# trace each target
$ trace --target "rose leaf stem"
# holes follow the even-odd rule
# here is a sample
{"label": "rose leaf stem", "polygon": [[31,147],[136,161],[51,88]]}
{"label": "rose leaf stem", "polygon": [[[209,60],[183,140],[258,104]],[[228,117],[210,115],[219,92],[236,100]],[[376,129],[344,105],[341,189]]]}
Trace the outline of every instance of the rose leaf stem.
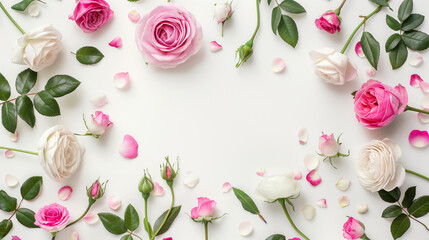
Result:
{"label": "rose leaf stem", "polygon": [[155,232],[152,237],[151,240],[155,240],[154,239],[157,235],[164,225],[166,221],[169,216],[174,205],[175,197],[173,188],[172,184],[174,183],[172,182],[167,181],[167,185],[169,186],[171,192],[172,200],[170,207],[163,221],[159,227]]}
{"label": "rose leaf stem", "polygon": [[334,11],[337,16],[339,16],[341,11],[341,10],[346,2],[348,0],[343,0],[339,7],[335,10]]}
{"label": "rose leaf stem", "polygon": [[208,222],[206,221],[202,222],[204,223],[205,233],[205,240],[208,240]]}
{"label": "rose leaf stem", "polygon": [[67,227],[64,228],[67,228],[75,224],[84,218],[89,211],[92,206],[95,202],[94,200],[90,199],[89,202],[88,206],[84,213],[77,219],[71,223],[65,226]]}
{"label": "rose leaf stem", "polygon": [[11,21],[18,29],[22,34],[25,34],[25,32],[19,25],[11,16],[1,2],[0,0],[0,7],[7,16]]}
{"label": "rose leaf stem", "polygon": [[408,169],[405,169],[406,172],[412,174],[428,181],[429,181],[429,177],[427,177],[423,175]]}
{"label": "rose leaf stem", "polygon": [[301,235],[305,240],[309,240],[309,238],[298,229],[291,218],[289,214],[285,205],[285,199],[281,198],[282,199],[278,199],[279,204],[281,205],[286,216],[291,225],[297,233]]}
{"label": "rose leaf stem", "polygon": [[141,237],[133,233],[134,232],[127,231],[130,235],[134,236],[142,240],[143,240]]}
{"label": "rose leaf stem", "polygon": [[407,216],[423,226],[428,232],[429,230],[429,229],[425,224],[418,220],[410,214],[409,213],[402,205],[398,200],[397,203],[402,210]]}
{"label": "rose leaf stem", "polygon": [[429,111],[427,111],[420,109],[412,107],[411,107],[407,105],[404,111],[413,111],[426,114],[429,114]]}
{"label": "rose leaf stem", "polygon": [[21,199],[21,200],[18,205],[18,206],[13,213],[9,218],[8,220],[11,220],[12,218],[16,213],[20,207],[24,199]]}
{"label": "rose leaf stem", "polygon": [[[14,98],[9,100],[8,100],[0,103],[0,105],[2,105],[7,102],[11,102],[16,100],[18,98]],[[21,95],[22,96],[26,96],[35,95],[39,93],[30,93]],[[0,3],[1,5],[1,1]]]}
{"label": "rose leaf stem", "polygon": [[18,152],[30,154],[35,155],[39,155],[37,154],[39,153],[35,152],[24,150],[12,148],[0,146],[0,149],[9,150],[15,151]]}
{"label": "rose leaf stem", "polygon": [[341,52],[343,55],[349,45],[351,41],[357,32],[364,23],[368,20],[375,14],[379,12],[381,10],[382,6],[378,6],[376,9],[367,16],[364,17],[364,18],[358,26],[357,26],[348,39],[346,43],[341,51]]}
{"label": "rose leaf stem", "polygon": [[256,0],[257,16],[257,25],[255,30],[249,42],[252,42],[253,45],[253,41],[259,29],[260,25],[260,11],[259,0]]}

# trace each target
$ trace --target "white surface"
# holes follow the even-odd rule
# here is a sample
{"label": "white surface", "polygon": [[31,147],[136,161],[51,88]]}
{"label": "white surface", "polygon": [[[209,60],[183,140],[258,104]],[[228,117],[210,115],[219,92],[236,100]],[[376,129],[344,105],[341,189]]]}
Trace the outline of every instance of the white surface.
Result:
{"label": "white surface", "polygon": [[[235,12],[231,21],[225,24],[225,36],[220,38],[220,28],[212,18],[212,0],[174,0],[195,14],[204,31],[204,45],[200,52],[183,65],[171,70],[162,70],[146,65],[134,42],[135,24],[127,18],[128,12],[135,9],[144,14],[165,1],[145,0],[138,3],[130,3],[125,0],[110,0],[115,15],[103,28],[93,34],[85,34],[68,17],[74,9],[75,1],[50,1],[41,7],[41,15],[35,18],[9,10],[25,30],[52,23],[64,34],[64,50],[56,64],[40,73],[36,89],[41,89],[49,77],[58,74],[69,74],[83,82],[77,91],[59,100],[62,113],[60,117],[48,118],[37,115],[36,127],[31,129],[19,120],[20,139],[17,143],[9,142],[7,131],[1,128],[0,145],[36,150],[37,140],[46,129],[56,124],[63,124],[75,132],[85,132],[81,114],[89,115],[97,109],[87,99],[100,92],[106,93],[109,103],[100,110],[110,115],[114,124],[107,134],[98,140],[83,137],[79,139],[86,148],[84,161],[76,175],[65,183],[55,183],[45,175],[36,158],[20,154],[11,160],[1,156],[0,187],[14,196],[19,196],[19,187],[11,189],[5,186],[3,178],[8,173],[16,175],[21,183],[33,175],[44,175],[44,188],[40,197],[31,202],[24,202],[23,206],[35,210],[56,201],[69,209],[74,220],[86,207],[85,187],[97,178],[110,179],[106,196],[93,207],[94,212],[110,212],[106,202],[109,196],[118,195],[124,204],[117,213],[122,215],[127,204],[132,203],[142,216],[143,201],[136,187],[147,167],[155,179],[168,189],[157,173],[164,156],[180,156],[181,174],[175,182],[177,204],[182,204],[182,211],[167,235],[176,240],[192,240],[203,239],[203,226],[192,222],[186,214],[196,205],[198,196],[206,196],[218,201],[217,212],[229,214],[210,226],[210,239],[242,239],[237,229],[241,221],[251,221],[255,228],[254,233],[245,239],[261,240],[275,233],[285,234],[289,239],[297,235],[289,225],[279,205],[256,202],[268,222],[266,226],[258,217],[245,212],[232,192],[222,193],[222,184],[227,181],[251,194],[261,179],[256,173],[257,169],[265,167],[268,175],[299,170],[304,171],[303,190],[300,198],[294,201],[297,210],[292,216],[297,226],[313,240],[342,239],[342,227],[347,215],[354,216],[366,224],[368,237],[378,240],[390,239],[390,220],[381,219],[381,213],[387,205],[378,196],[363,189],[354,174],[354,159],[361,146],[372,139],[388,137],[399,143],[404,153],[401,162],[406,166],[429,176],[428,149],[414,149],[407,143],[410,130],[429,128],[420,124],[415,113],[405,113],[384,129],[370,131],[359,125],[354,116],[351,93],[367,80],[365,69],[369,64],[355,55],[354,46],[360,35],[352,42],[347,53],[359,67],[359,78],[343,87],[329,86],[315,76],[308,51],[328,46],[340,50],[351,32],[361,19],[357,16],[369,14],[375,6],[367,1],[348,1],[342,12],[343,21],[340,34],[330,35],[314,27],[314,19],[327,10],[336,8],[340,1],[300,0],[307,10],[307,14],[295,17],[300,31],[300,40],[296,49],[292,49],[272,33],[270,25],[271,9],[264,0],[261,7],[261,29],[254,43],[254,55],[241,69],[236,69],[234,56],[236,48],[247,41],[253,33],[255,22],[255,1],[236,0],[233,4]],[[375,78],[392,85],[403,84],[410,93],[410,105],[418,107],[423,94],[409,86],[409,76],[417,72],[428,82],[427,61],[417,68],[410,67],[407,63],[399,70],[391,71],[384,49],[385,40],[392,33],[385,24],[385,13],[397,15],[385,9],[368,22],[366,27],[382,44],[379,70]],[[349,158],[335,161],[338,170],[333,169],[327,162],[321,163],[318,169],[323,179],[321,185],[313,187],[305,181],[304,155],[316,151],[319,136],[322,131],[342,134],[343,153],[350,149],[352,154]],[[11,46],[20,33],[1,12],[0,17],[0,70],[11,83],[25,67],[11,64]],[[90,226],[82,222],[59,234],[57,240],[69,239],[73,231],[78,231],[81,239],[120,239],[106,231],[100,223]],[[69,52],[86,45],[96,46],[107,56],[96,66],[82,66]],[[122,159],[117,150],[126,133],[133,135],[140,144],[139,158],[132,160]],[[10,235],[19,235],[23,240],[50,239],[50,234],[40,229],[32,230],[23,227],[14,219],[15,226]],[[150,219],[152,223],[169,204],[170,197],[167,190],[165,196],[150,199]],[[307,203],[314,205],[321,197],[328,200],[328,209],[317,208],[316,218],[308,222],[299,211]],[[120,91],[113,86],[113,75],[121,71],[129,71],[132,81],[130,90]],[[420,224],[413,222],[411,228],[402,239],[425,239],[429,235]],[[413,176],[407,176],[405,187],[416,185],[418,195],[428,194],[428,183]],[[184,175],[188,170],[200,176],[200,183],[192,190],[183,185]],[[285,73],[277,74],[271,73],[271,62],[276,57],[284,58],[287,66]],[[74,190],[69,201],[61,202],[57,199],[58,188],[69,184]],[[335,184],[341,176],[353,180],[349,190],[344,193],[335,188]],[[298,143],[297,132],[302,126],[309,129],[309,142],[303,146]],[[415,1],[415,12],[428,15],[429,2]],[[336,199],[345,193],[351,200],[350,206],[341,210]],[[217,53],[211,53],[208,46],[211,40],[216,40],[225,48]],[[124,45],[120,50],[107,45],[117,36],[122,37]],[[357,214],[356,207],[361,203],[369,203],[369,212],[364,215]],[[137,233],[147,240],[142,224]],[[397,10],[400,1],[392,1],[393,10]],[[420,29],[429,32],[427,20]],[[429,216],[420,219],[429,225]],[[0,212],[0,218],[9,217],[5,212]],[[4,0],[8,10],[13,3]],[[422,53],[428,62],[428,51]]]}

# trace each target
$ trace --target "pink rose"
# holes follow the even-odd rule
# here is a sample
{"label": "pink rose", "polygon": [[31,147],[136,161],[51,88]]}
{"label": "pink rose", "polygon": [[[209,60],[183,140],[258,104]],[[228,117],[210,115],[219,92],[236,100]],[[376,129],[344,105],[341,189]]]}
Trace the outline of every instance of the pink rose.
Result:
{"label": "pink rose", "polygon": [[70,218],[68,210],[64,207],[58,204],[54,203],[43,207],[35,214],[35,225],[40,227],[45,230],[51,232],[57,232],[65,228]]}
{"label": "pink rose", "polygon": [[198,206],[192,209],[191,212],[191,216],[193,219],[200,220],[204,219],[207,220],[211,220],[213,212],[214,207],[216,206],[216,202],[205,197],[202,197],[198,198]]}
{"label": "pink rose", "polygon": [[338,30],[339,33],[340,31],[340,25],[341,21],[340,20],[334,11],[329,11],[325,13],[320,17],[321,18],[315,20],[315,23],[318,29],[323,30],[331,34],[333,34]]}
{"label": "pink rose", "polygon": [[12,239],[10,240],[22,240],[17,236],[12,236]]}
{"label": "pink rose", "polygon": [[78,0],[76,8],[74,10],[73,15],[69,18],[75,21],[78,26],[86,33],[90,33],[96,31],[102,26],[113,16],[114,12],[110,8],[109,4],[103,0]]}
{"label": "pink rose", "polygon": [[407,106],[408,98],[406,89],[400,84],[394,88],[375,80],[368,80],[355,95],[354,108],[356,117],[360,123],[369,129],[375,129],[380,128],[389,124],[394,120],[395,116],[401,114]]}
{"label": "pink rose", "polygon": [[351,216],[343,226],[343,237],[349,240],[359,239],[360,238],[365,234],[365,230],[360,222],[352,217]]}
{"label": "pink rose", "polygon": [[200,25],[192,14],[186,10],[173,4],[163,6],[159,6],[143,17],[138,26],[136,32],[136,41],[139,49],[142,53],[147,63],[162,68],[172,68],[184,62],[191,56],[198,52],[201,47],[202,34],[202,30]]}
{"label": "pink rose", "polygon": [[339,143],[338,145],[336,138],[335,140],[334,134],[329,135],[325,134],[323,134],[319,139],[319,149],[324,156],[331,157],[337,155],[339,150]]}
{"label": "pink rose", "polygon": [[91,119],[88,123],[88,129],[92,134],[97,135],[103,135],[106,131],[109,126],[113,124],[110,120],[109,117],[109,115],[105,114],[101,111],[96,111],[95,114],[91,115]]}

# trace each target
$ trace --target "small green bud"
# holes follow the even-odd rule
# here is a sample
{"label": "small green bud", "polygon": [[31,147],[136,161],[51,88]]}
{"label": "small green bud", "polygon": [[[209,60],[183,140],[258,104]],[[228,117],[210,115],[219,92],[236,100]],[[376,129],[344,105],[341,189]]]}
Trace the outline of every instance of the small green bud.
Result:
{"label": "small green bud", "polygon": [[237,49],[236,54],[238,54],[239,58],[239,60],[237,64],[236,63],[236,68],[240,67],[241,66],[252,56],[253,52],[253,41],[248,41]]}
{"label": "small green bud", "polygon": [[150,175],[147,171],[145,171],[144,176],[139,184],[139,190],[142,194],[145,199],[147,199],[150,195],[150,194],[154,188],[154,183],[153,185],[152,179]]}

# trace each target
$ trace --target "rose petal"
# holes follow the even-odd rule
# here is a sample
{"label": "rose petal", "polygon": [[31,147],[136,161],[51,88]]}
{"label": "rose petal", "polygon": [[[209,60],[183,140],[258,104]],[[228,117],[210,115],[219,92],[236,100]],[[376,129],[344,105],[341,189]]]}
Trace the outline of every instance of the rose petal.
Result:
{"label": "rose petal", "polygon": [[98,215],[94,212],[88,212],[83,219],[87,224],[91,225],[97,223],[99,219]]}
{"label": "rose petal", "polygon": [[9,140],[13,142],[17,142],[19,134],[18,135],[18,131],[14,132],[16,133],[11,133],[9,136]]}
{"label": "rose petal", "polygon": [[277,73],[278,73],[282,72],[285,68],[286,64],[285,66],[285,61],[281,58],[276,58],[273,60],[272,67],[272,72]]}
{"label": "rose petal", "polygon": [[73,191],[73,189],[69,186],[63,186],[63,187],[59,189],[58,194],[58,199],[64,201],[68,200],[71,195]]}
{"label": "rose petal", "polygon": [[377,71],[374,67],[370,66],[368,68],[367,66],[366,73],[369,77],[371,77],[375,76]]}
{"label": "rose petal", "polygon": [[342,191],[347,191],[350,185],[351,181],[347,179],[341,178],[337,181],[336,185],[337,189],[341,190]]}
{"label": "rose petal", "polygon": [[266,172],[265,168],[261,168],[257,170],[256,174],[259,176],[263,177],[264,176]]}
{"label": "rose petal", "polygon": [[322,180],[318,171],[317,170],[313,170],[311,171],[307,174],[306,179],[312,186],[316,186],[320,184]]}
{"label": "rose petal", "polygon": [[122,45],[122,39],[119,37],[117,37],[113,39],[109,44],[111,46],[116,48],[120,48]]}
{"label": "rose petal", "polygon": [[307,220],[311,220],[315,217],[316,211],[316,209],[311,205],[307,204],[303,206],[301,210],[302,213]]}
{"label": "rose petal", "polygon": [[12,188],[18,185],[19,181],[17,177],[13,175],[9,174],[8,173],[5,177],[5,183],[8,187]]}
{"label": "rose petal", "polygon": [[295,171],[297,172],[293,171],[292,174],[294,176],[294,180],[300,180],[302,177],[302,172],[300,171]]}
{"label": "rose petal", "polygon": [[307,143],[308,139],[308,130],[304,128],[303,128],[299,130],[298,133],[298,139],[300,144],[304,144]]}
{"label": "rose petal", "polygon": [[408,58],[408,64],[411,66],[417,67],[418,66],[423,62],[423,57],[420,53],[416,52],[412,52]]}
{"label": "rose petal", "polygon": [[5,153],[5,157],[7,158],[11,158],[15,157],[15,152],[11,150],[6,150]]}
{"label": "rose petal", "polygon": [[316,155],[312,154],[307,154],[304,158],[304,164],[307,169],[311,171],[317,168],[319,164],[319,159]]}
{"label": "rose petal", "polygon": [[128,17],[132,22],[138,22],[140,19],[140,14],[135,10],[133,10],[129,12]]}
{"label": "rose petal", "polygon": [[118,89],[124,89],[128,88],[130,81],[129,73],[127,72],[120,72],[116,74],[115,74],[113,78],[114,86]]}
{"label": "rose petal", "polygon": [[420,148],[426,147],[429,143],[429,135],[427,131],[424,131],[414,130],[410,133],[409,138],[409,142],[413,147]]}
{"label": "rose petal", "polygon": [[191,172],[187,172],[186,177],[185,175],[184,185],[190,188],[194,188],[199,182],[199,177],[195,174]]}
{"label": "rose petal", "polygon": [[104,93],[100,93],[96,95],[95,95],[88,100],[97,107],[102,107],[107,104],[107,98],[105,94]]}
{"label": "rose petal", "polygon": [[357,206],[357,211],[359,214],[363,214],[367,212],[368,210],[368,206],[369,205],[365,204],[362,203]]}
{"label": "rose petal", "polygon": [[327,206],[327,204],[326,199],[321,199],[317,201],[316,204],[318,207],[322,208],[326,208]]}
{"label": "rose petal", "polygon": [[250,235],[253,231],[253,227],[251,223],[247,221],[243,222],[242,221],[239,225],[239,232],[241,236],[246,236]]}
{"label": "rose petal", "polygon": [[429,110],[429,95],[425,96],[421,101],[421,107],[424,108],[428,108]]}
{"label": "rose petal", "polygon": [[429,91],[429,82],[427,82],[421,81],[419,85],[421,90],[425,93],[428,93]]}
{"label": "rose petal", "polygon": [[341,196],[338,200],[339,203],[342,208],[349,206],[350,201],[348,197],[343,195],[344,196]]}
{"label": "rose petal", "polygon": [[29,16],[34,17],[35,17],[39,16],[40,12],[40,9],[39,4],[35,3],[37,2],[32,2],[27,8],[26,10]]}
{"label": "rose petal", "polygon": [[71,240],[79,240],[79,236],[78,232],[73,232],[71,236]]}
{"label": "rose petal", "polygon": [[355,51],[357,55],[358,56],[362,58],[366,57],[365,56],[365,54],[363,52],[360,41],[356,44],[355,49]]}
{"label": "rose petal", "polygon": [[[419,113],[418,114],[418,118],[420,121],[420,122],[424,124],[429,123],[429,114]],[[425,108],[422,110],[426,111],[429,111],[429,108]]]}
{"label": "rose petal", "polygon": [[136,158],[138,155],[138,144],[136,140],[130,135],[126,134],[128,135],[125,135],[122,143],[119,149],[119,153],[125,158],[132,159]]}
{"label": "rose petal", "polygon": [[154,186],[153,195],[156,196],[162,196],[164,193],[164,188],[161,186],[160,185],[158,182],[155,181],[153,182]]}
{"label": "rose petal", "polygon": [[115,196],[110,196],[108,200],[108,204],[109,208],[115,211],[119,209],[122,205],[122,201],[121,200],[118,196],[114,195]]}
{"label": "rose petal", "polygon": [[215,41],[211,41],[209,47],[211,52],[217,52],[221,50],[222,48],[223,50],[223,47]]}
{"label": "rose petal", "polygon": [[222,192],[225,193],[229,192],[230,191],[232,187],[230,183],[229,182],[225,182],[222,187]]}
{"label": "rose petal", "polygon": [[415,88],[418,88],[419,87],[421,82],[423,82],[423,79],[419,76],[421,75],[416,74],[412,74],[410,78],[410,85]]}

